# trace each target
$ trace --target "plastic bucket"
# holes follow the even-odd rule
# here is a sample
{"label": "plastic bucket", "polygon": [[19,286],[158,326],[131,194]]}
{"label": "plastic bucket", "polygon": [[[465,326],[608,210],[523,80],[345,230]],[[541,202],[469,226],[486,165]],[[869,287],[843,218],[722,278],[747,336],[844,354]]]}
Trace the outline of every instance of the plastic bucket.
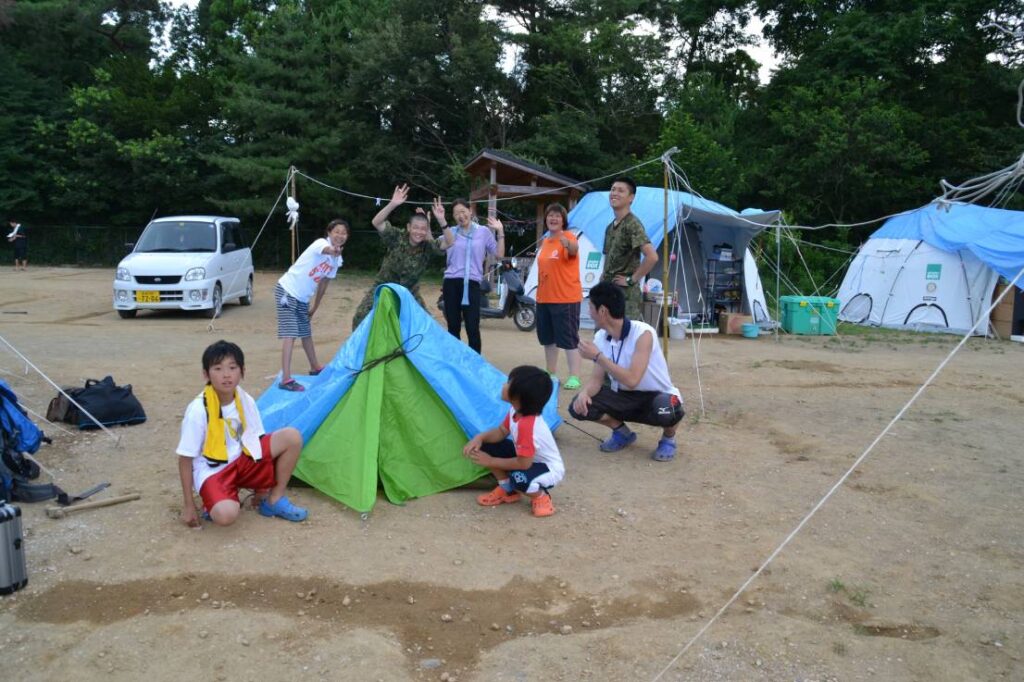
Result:
{"label": "plastic bucket", "polygon": [[758,324],[754,323],[744,323],[741,328],[742,336],[746,338],[757,338],[760,333],[760,328]]}
{"label": "plastic bucket", "polygon": [[682,319],[669,317],[669,337],[673,339],[685,339],[685,321]]}

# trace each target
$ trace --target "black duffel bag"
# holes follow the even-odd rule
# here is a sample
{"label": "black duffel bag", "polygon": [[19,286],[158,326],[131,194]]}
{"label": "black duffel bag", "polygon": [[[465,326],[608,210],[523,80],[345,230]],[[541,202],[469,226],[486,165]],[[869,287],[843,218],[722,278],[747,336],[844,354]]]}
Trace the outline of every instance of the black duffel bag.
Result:
{"label": "black duffel bag", "polygon": [[117,386],[110,375],[99,381],[92,379],[87,380],[84,387],[68,392],[81,407],[81,410],[73,404],[68,405],[63,420],[73,424],[82,430],[100,428],[86,413],[90,414],[104,426],[140,424],[146,421],[146,415],[140,402],[133,394],[131,385]]}

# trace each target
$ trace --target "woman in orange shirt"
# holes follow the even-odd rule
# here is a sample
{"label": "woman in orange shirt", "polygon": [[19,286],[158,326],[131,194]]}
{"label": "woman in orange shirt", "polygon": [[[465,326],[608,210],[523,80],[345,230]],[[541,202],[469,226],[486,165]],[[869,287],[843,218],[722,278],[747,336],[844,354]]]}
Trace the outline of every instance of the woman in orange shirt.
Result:
{"label": "woman in orange shirt", "polygon": [[536,261],[538,269],[537,310],[537,334],[539,342],[544,346],[547,370],[553,377],[557,379],[558,349],[563,349],[566,355],[570,374],[563,386],[568,390],[578,390],[581,384],[579,377],[581,358],[578,351],[580,308],[582,297],[582,288],[579,276],[577,237],[568,231],[568,219],[566,209],[558,203],[548,205],[545,216],[545,224],[548,231],[540,246]]}

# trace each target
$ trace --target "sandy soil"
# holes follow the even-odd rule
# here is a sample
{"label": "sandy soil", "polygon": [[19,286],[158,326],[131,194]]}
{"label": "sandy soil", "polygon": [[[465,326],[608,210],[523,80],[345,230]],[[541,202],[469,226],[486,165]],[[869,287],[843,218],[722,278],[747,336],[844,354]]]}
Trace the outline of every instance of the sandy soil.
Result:
{"label": "sandy soil", "polygon": [[[13,679],[224,680],[653,680],[869,444],[955,343],[954,338],[876,333],[831,338],[707,338],[699,346],[703,414],[690,340],[672,342],[669,365],[688,405],[680,457],[670,465],[650,461],[657,433],[645,428],[636,446],[613,456],[596,451],[599,426],[563,427],[557,433],[568,474],[554,495],[557,515],[534,520],[525,505],[484,510],[474,503],[475,490],[458,490],[393,507],[382,498],[366,519],[306,487],[291,492],[312,516],[297,526],[248,511],[233,528],[186,529],[177,522],[180,495],[174,452],[182,410],[201,385],[199,358],[204,346],[221,336],[239,342],[247,353],[249,391],[259,394],[280,363],[270,291],[277,275],[260,273],[253,307],[228,306],[211,333],[206,319],[186,314],[145,314],[121,321],[109,306],[112,271],[34,268],[22,274],[0,268],[0,333],[62,386],[109,374],[134,386],[150,417],[146,424],[117,430],[119,446],[103,434],[47,430],[55,441],[38,456],[72,492],[110,480],[108,495],[139,491],[142,500],[57,520],[46,518],[43,504],[23,505],[30,586],[0,601],[0,651]],[[1017,343],[972,340],[869,458],[757,581],[660,680],[1024,680],[1024,553],[1022,528],[1024,349]],[[322,359],[329,359],[348,335],[350,315],[369,281],[344,274],[330,290],[314,331]],[[510,320],[484,322],[484,355],[500,369],[544,359],[534,336],[517,331]],[[30,409],[42,412],[55,391],[11,352],[0,346],[0,369]]]}

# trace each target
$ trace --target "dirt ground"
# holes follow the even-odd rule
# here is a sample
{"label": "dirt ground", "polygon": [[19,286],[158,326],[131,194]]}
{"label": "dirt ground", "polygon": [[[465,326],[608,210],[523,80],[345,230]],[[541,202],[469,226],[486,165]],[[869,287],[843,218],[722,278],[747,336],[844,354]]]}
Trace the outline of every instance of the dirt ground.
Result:
{"label": "dirt ground", "polygon": [[[247,353],[247,389],[259,395],[280,365],[270,293],[277,274],[260,272],[253,307],[228,306],[212,332],[201,316],[167,312],[120,320],[110,306],[112,270],[33,268],[23,273],[0,267],[0,334],[61,386],[108,374],[133,385],[150,418],[144,425],[118,429],[119,445],[102,433],[45,429],[55,440],[38,457],[71,492],[108,480],[113,486],[99,497],[138,491],[141,500],[57,520],[46,517],[43,503],[23,505],[29,587],[0,601],[0,650],[11,679],[220,680],[653,680],[868,446],[957,341],[945,336],[852,332],[837,338],[711,338],[671,342],[670,371],[688,400],[679,458],[668,465],[649,460],[657,432],[643,427],[638,444],[614,456],[596,451],[605,430],[593,424],[561,427],[555,435],[567,464],[566,480],[554,492],[557,515],[535,520],[525,504],[485,510],[474,503],[478,490],[461,489],[393,507],[383,497],[365,518],[309,488],[295,487],[290,494],[311,512],[307,523],[293,524],[248,512],[231,528],[187,529],[178,522],[180,494],[174,450],[183,409],[201,387],[200,353],[219,337],[239,342]],[[1024,534],[1022,530],[1024,351],[1020,344],[972,339],[859,469],[730,609],[659,680],[1024,680]],[[350,316],[370,280],[341,273],[313,326],[321,360],[329,360],[349,334]],[[544,360],[534,335],[517,331],[510,319],[483,322],[484,355],[500,369]],[[29,408],[42,414],[55,389],[0,343],[0,370]],[[703,408],[694,364],[699,355]]]}

